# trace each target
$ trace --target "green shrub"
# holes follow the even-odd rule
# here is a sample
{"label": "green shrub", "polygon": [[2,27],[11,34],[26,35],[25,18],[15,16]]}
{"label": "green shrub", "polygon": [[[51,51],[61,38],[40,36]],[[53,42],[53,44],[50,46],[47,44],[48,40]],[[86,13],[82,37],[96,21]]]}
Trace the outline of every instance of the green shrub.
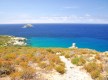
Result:
{"label": "green shrub", "polygon": [[79,61],[79,58],[77,57],[73,58],[71,61],[72,63],[77,65]]}
{"label": "green shrub", "polygon": [[70,61],[74,64],[80,66],[85,64],[87,62],[81,57],[75,57]]}

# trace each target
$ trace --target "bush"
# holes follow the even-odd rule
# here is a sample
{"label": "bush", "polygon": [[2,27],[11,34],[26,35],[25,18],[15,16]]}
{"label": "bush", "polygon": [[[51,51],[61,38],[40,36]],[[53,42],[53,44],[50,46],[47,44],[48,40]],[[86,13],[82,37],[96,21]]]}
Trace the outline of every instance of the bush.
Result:
{"label": "bush", "polygon": [[48,55],[47,58],[48,58],[50,62],[52,62],[56,64],[59,64],[61,61],[59,57],[60,56],[58,56],[55,54],[51,55]]}
{"label": "bush", "polygon": [[10,74],[15,71],[14,67],[11,62],[7,61],[3,61],[1,66],[0,69],[0,77],[2,77]]}
{"label": "bush", "polygon": [[24,68],[21,75],[21,78],[25,80],[32,79],[34,78],[36,71],[36,70],[30,67],[26,67],[28,68]]}
{"label": "bush", "polygon": [[72,59],[71,62],[76,65],[80,66],[85,64],[87,62],[81,57],[76,57]]}
{"label": "bush", "polygon": [[29,80],[34,78],[35,76],[35,69],[34,69],[30,67],[23,68],[23,71],[19,72],[15,72],[10,74],[11,79],[14,80],[23,80],[21,79],[25,80]]}
{"label": "bush", "polygon": [[85,59],[81,58],[80,57],[78,64],[80,66],[85,64],[86,63]]}
{"label": "bush", "polygon": [[20,72],[15,72],[11,74],[10,73],[11,80],[20,80],[21,78],[22,73]]}
{"label": "bush", "polygon": [[96,54],[95,59],[101,60],[101,58],[99,54]]}
{"label": "bush", "polygon": [[66,57],[64,58],[70,58],[72,56],[68,53],[67,52],[64,56]]}
{"label": "bush", "polygon": [[63,56],[66,54],[64,52],[60,52],[62,57]]}
{"label": "bush", "polygon": [[73,58],[71,61],[72,63],[77,65],[79,61],[79,58],[77,57]]}
{"label": "bush", "polygon": [[56,71],[62,74],[66,73],[65,72],[65,67],[60,65],[57,65],[55,69],[56,69]]}
{"label": "bush", "polygon": [[94,79],[100,76],[100,71],[96,70],[95,70],[90,73],[93,79],[94,77]]}
{"label": "bush", "polygon": [[49,65],[44,69],[50,71],[51,70],[55,67],[53,65]]}
{"label": "bush", "polygon": [[1,68],[2,64],[3,61],[0,57],[0,66]]}
{"label": "bush", "polygon": [[91,74],[92,78],[96,78],[99,77],[102,70],[102,65],[94,62],[90,62],[92,63],[88,63],[88,64],[84,66],[85,70],[87,70],[87,72],[89,72]]}
{"label": "bush", "polygon": [[10,39],[8,36],[1,36],[0,34],[0,46],[3,45],[7,44]]}
{"label": "bush", "polygon": [[86,72],[91,72],[95,70],[103,71],[102,70],[102,65],[94,62],[90,62],[92,63],[89,63],[83,67],[88,71]]}
{"label": "bush", "polygon": [[20,65],[25,68],[26,67],[28,66],[28,62],[20,62]]}
{"label": "bush", "polygon": [[53,53],[55,52],[51,49],[47,49],[45,50],[51,53]]}
{"label": "bush", "polygon": [[12,53],[10,53],[5,55],[2,57],[6,60],[12,60],[16,58],[16,54]]}
{"label": "bush", "polygon": [[39,57],[33,57],[33,62],[40,63],[41,62],[41,58]]}
{"label": "bush", "polygon": [[61,62],[61,63],[58,64],[62,66],[65,67],[65,63]]}
{"label": "bush", "polygon": [[44,62],[40,62],[39,64],[39,68],[40,67],[43,69],[47,67],[48,65]]}

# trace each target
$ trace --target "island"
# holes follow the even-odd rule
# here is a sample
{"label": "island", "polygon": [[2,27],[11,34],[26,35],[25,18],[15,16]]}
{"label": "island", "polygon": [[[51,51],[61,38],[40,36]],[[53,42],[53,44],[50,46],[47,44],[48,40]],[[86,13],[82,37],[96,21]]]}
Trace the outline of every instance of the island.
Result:
{"label": "island", "polygon": [[31,24],[26,24],[21,28],[30,28],[34,26]]}

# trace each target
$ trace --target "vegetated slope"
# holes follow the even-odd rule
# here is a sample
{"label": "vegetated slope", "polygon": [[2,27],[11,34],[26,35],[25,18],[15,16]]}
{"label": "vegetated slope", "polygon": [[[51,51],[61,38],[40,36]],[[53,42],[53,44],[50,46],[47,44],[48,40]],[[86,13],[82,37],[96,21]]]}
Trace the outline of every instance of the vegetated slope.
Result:
{"label": "vegetated slope", "polygon": [[2,45],[6,45],[7,42],[10,41],[10,37],[8,36],[0,36],[0,47]]}
{"label": "vegetated slope", "polygon": [[[40,76],[36,73],[41,70],[42,72],[46,72],[55,70],[62,74],[65,72],[65,67],[64,63],[60,60],[59,56],[51,52],[49,51],[51,50],[45,49],[39,49],[27,47],[14,47],[10,46],[12,47],[0,47],[0,77],[4,77],[9,76],[9,78],[13,80],[16,79],[33,79],[31,80],[39,79],[43,76],[42,75]],[[34,68],[34,66],[39,68],[38,69]],[[59,68],[63,69],[61,70],[57,69]],[[35,66],[36,65],[38,66]]]}
{"label": "vegetated slope", "polygon": [[[79,72],[80,73],[84,73],[82,72],[86,70],[87,75],[89,73],[93,79],[98,80],[96,79],[102,80],[107,79],[108,69],[108,53],[106,52],[103,53],[95,51],[96,50],[84,49],[68,49],[54,48],[48,49],[27,47],[11,46],[9,46],[5,47],[0,47],[0,79],[8,77],[9,79],[13,80],[17,79],[21,80],[20,79],[24,80],[28,79],[35,80],[44,80],[46,76],[47,80],[47,74],[53,74],[53,72],[57,72],[61,74],[57,75],[57,76],[62,77],[67,74],[69,73],[71,74],[67,75],[67,76],[69,80],[70,75],[74,76],[76,76],[82,79],[82,78],[79,73],[79,75],[72,74],[72,73],[68,70],[72,68]],[[60,59],[60,56],[65,56],[65,60],[61,57]],[[77,67],[77,65],[79,67],[79,71]],[[75,64],[76,66],[76,67],[74,66]],[[61,76],[58,75],[62,74],[61,75]],[[72,64],[69,63],[71,62]],[[76,79],[75,77],[73,78]]]}

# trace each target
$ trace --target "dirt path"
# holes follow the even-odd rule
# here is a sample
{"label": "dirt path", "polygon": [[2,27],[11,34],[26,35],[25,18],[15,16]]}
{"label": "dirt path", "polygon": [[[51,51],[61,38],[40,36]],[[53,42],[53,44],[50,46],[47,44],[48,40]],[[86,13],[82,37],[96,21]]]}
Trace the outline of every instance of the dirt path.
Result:
{"label": "dirt path", "polygon": [[93,80],[89,74],[85,71],[84,70],[80,70],[79,67],[76,66],[71,63],[71,61],[70,61],[66,58],[64,56],[60,56],[61,61],[64,62],[66,67],[65,66],[66,71],[62,76],[60,73],[56,72],[47,74],[43,74],[44,76],[44,80]]}
{"label": "dirt path", "polygon": [[91,76],[85,72],[80,70],[80,69],[71,63],[71,61],[70,61],[63,56],[60,56],[61,62],[62,60],[65,64],[66,68],[66,72],[63,76],[64,79],[62,80],[92,80]]}

